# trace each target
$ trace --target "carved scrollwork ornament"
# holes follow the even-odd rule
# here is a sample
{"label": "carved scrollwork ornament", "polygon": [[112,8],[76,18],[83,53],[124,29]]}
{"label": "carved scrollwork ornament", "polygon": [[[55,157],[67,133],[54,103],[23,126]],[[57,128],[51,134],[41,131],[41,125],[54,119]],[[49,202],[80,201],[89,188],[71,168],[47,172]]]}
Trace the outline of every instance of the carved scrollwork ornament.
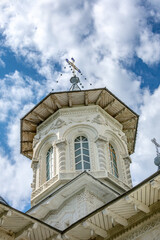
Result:
{"label": "carved scrollwork ornament", "polygon": [[41,137],[40,134],[38,134],[34,136],[33,140],[33,144],[32,145],[34,149],[38,143],[39,142]]}
{"label": "carved scrollwork ornament", "polygon": [[[133,228],[129,231],[128,231],[120,236],[118,236],[110,239],[113,240],[134,240],[138,239],[145,240],[159,240],[160,232],[160,215],[158,214],[157,213],[154,217],[144,222],[143,222],[137,226]],[[150,238],[153,236],[152,233],[155,235],[154,238]],[[146,234],[147,234],[148,237],[146,237]],[[143,236],[144,234],[145,236]]]}
{"label": "carved scrollwork ornament", "polygon": [[66,125],[66,122],[60,118],[59,117],[55,123],[54,127],[56,128],[60,128],[65,125]]}
{"label": "carved scrollwork ornament", "polygon": [[124,143],[127,144],[127,139],[126,135],[124,135],[121,137],[122,141],[126,142]]}
{"label": "carved scrollwork ornament", "polygon": [[106,121],[105,120],[102,116],[98,114],[95,118],[93,118],[92,122],[94,122],[98,124],[106,125]]}

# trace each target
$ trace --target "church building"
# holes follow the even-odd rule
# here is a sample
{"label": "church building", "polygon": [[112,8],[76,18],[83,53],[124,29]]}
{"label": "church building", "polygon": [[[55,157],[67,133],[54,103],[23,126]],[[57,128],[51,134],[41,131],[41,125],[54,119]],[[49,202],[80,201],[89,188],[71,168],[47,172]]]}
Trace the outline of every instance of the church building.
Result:
{"label": "church building", "polygon": [[[103,88],[86,90],[81,90],[79,86],[79,78],[74,74],[70,81],[72,84],[70,91],[60,92],[52,92],[48,95],[21,119],[21,153],[31,160],[31,166],[33,170],[33,180],[31,184],[32,189],[31,202],[31,209],[24,213],[17,210],[8,205],[4,199],[0,198],[0,239],[33,240],[104,240],[160,240],[160,170],[133,188],[130,170],[130,165],[132,162],[130,155],[134,152],[138,122],[138,115],[107,89]],[[79,71],[74,64],[68,61],[75,70]]]}

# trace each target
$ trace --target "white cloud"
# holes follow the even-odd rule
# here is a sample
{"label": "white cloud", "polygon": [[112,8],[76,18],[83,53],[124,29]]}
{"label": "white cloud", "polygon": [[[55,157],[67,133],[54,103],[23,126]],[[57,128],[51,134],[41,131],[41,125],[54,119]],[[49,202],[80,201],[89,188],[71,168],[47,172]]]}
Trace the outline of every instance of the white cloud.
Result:
{"label": "white cloud", "polygon": [[150,13],[151,17],[153,17],[157,23],[158,22],[160,21],[160,1],[158,0],[147,0],[146,2],[148,3],[151,10],[150,9]]}
{"label": "white cloud", "polygon": [[29,184],[30,181],[31,183],[32,175],[32,174],[30,166],[30,162],[26,159],[22,157],[19,156],[19,158],[16,163],[12,163],[8,156],[2,152],[0,152],[0,167],[1,171],[0,178],[0,195],[4,197],[4,198],[10,205],[19,209],[23,210],[26,204],[30,203],[30,196],[31,190]]}
{"label": "white cloud", "polygon": [[160,60],[160,35],[158,34],[154,34],[148,30],[144,30],[141,35],[140,38],[140,45],[141,46],[137,47],[137,53],[138,57],[142,59],[145,63],[151,65],[149,64],[154,64],[159,62]]}
{"label": "white cloud", "polygon": [[[116,0],[112,1],[108,0],[92,1],[65,1],[63,0],[56,2],[50,0],[46,1],[43,0],[34,2],[29,0],[24,2],[19,1],[12,3],[11,1],[7,1],[0,3],[1,11],[0,19],[3,32],[7,39],[6,43],[16,52],[26,56],[28,60],[33,62],[36,65],[37,60],[41,62],[40,70],[43,72],[42,68],[47,64],[48,57],[58,61],[64,61],[65,56],[73,56],[78,59],[82,58],[83,66],[90,61],[90,57],[94,57],[95,62],[102,54],[116,60],[124,60],[128,61],[135,53],[135,46],[139,37],[146,23],[146,13],[144,7],[140,6],[138,1],[129,2],[126,0],[120,1]],[[5,7],[5,11],[2,11]],[[78,56],[83,54],[83,56]]]}
{"label": "white cloud", "polygon": [[[22,76],[18,71],[16,71],[10,75],[6,75],[3,79],[0,79],[0,113],[1,111],[0,117],[0,121],[5,121],[9,113],[10,112],[15,115],[22,108],[22,104],[27,103],[34,100],[35,99],[39,99],[44,93],[46,88],[38,82],[37,82],[30,78],[26,76]],[[34,95],[34,91],[36,91],[36,96]]]}
{"label": "white cloud", "polygon": [[[2,1],[0,4],[1,13],[0,17],[1,27],[6,38],[6,43],[15,52],[24,56],[39,72],[39,73],[47,78],[49,86],[50,87],[52,81],[54,86],[50,88],[56,89],[61,86],[56,86],[55,82],[57,76],[54,65],[49,60],[57,61],[63,65],[65,58],[74,56],[78,61],[82,70],[92,82],[100,82],[96,79],[102,79],[105,84],[109,86],[105,81],[106,77],[108,80],[107,69],[116,67],[121,73],[124,69],[120,61],[130,64],[132,62],[132,58],[136,53],[145,63],[158,63],[160,54],[157,48],[159,42],[158,35],[150,32],[150,26],[147,25],[147,18],[151,14],[137,1],[130,1],[125,0],[121,1],[116,0],[84,1],[65,1],[63,0],[56,2],[50,0],[32,1],[27,1],[18,1],[14,2],[10,1]],[[119,76],[115,71],[114,78],[117,78],[119,82],[123,87],[123,73]],[[113,87],[118,83],[109,76]],[[134,75],[135,81],[135,86],[137,83],[137,79]],[[103,76],[97,72],[104,72]],[[128,79],[132,74],[128,72]]]}
{"label": "white cloud", "polygon": [[30,166],[31,162],[21,155],[20,154],[20,118],[34,106],[33,102],[38,96],[34,97],[34,92],[38,93],[39,87],[41,93],[39,96],[40,97],[44,94],[45,88],[30,78],[22,76],[19,72],[15,71],[16,72],[10,75],[6,75],[0,82],[1,85],[0,92],[1,97],[0,102],[0,112],[1,110],[0,119],[2,121],[7,121],[7,126],[6,133],[8,140],[6,144],[2,143],[3,140],[1,139],[2,146],[7,146],[0,149],[0,167],[1,171],[0,178],[0,194],[13,206],[19,209],[23,210],[26,205],[30,202],[30,196],[31,190],[30,185],[32,178],[32,172]]}
{"label": "white cloud", "polygon": [[[140,78],[138,78],[135,74],[131,72],[121,68],[118,63],[108,58],[108,59],[105,58],[103,62],[102,60],[95,71],[95,75],[96,73],[98,77],[101,80],[94,83],[94,87],[98,87],[97,88],[101,86],[105,87],[105,86],[124,102],[131,107],[136,111],[138,110],[138,105],[143,102],[142,101],[142,96],[143,91],[140,88]],[[98,71],[100,67],[101,71]],[[107,65],[107,70],[106,68]]]}
{"label": "white cloud", "polygon": [[20,112],[17,117],[13,118],[11,122],[9,122],[8,127],[8,143],[10,148],[10,152],[8,152],[8,148],[4,149],[0,148],[0,167],[1,171],[0,178],[0,195],[3,196],[6,201],[12,206],[17,208],[21,210],[23,210],[28,203],[29,205],[31,190],[30,185],[32,178],[32,172],[30,167],[31,163],[31,162],[24,157],[19,154],[20,152],[19,145],[20,147],[20,129],[19,118],[21,114]]}
{"label": "white cloud", "polygon": [[115,59],[125,59],[125,58],[129,59],[134,53],[134,47],[140,31],[145,22],[145,17],[144,9],[137,4],[137,1],[130,2],[126,0],[122,1],[114,0],[116,1],[109,1],[102,0],[97,2],[94,7],[94,12],[95,25],[97,34],[95,36],[96,39],[95,44],[101,44],[105,50],[108,51],[109,56]]}

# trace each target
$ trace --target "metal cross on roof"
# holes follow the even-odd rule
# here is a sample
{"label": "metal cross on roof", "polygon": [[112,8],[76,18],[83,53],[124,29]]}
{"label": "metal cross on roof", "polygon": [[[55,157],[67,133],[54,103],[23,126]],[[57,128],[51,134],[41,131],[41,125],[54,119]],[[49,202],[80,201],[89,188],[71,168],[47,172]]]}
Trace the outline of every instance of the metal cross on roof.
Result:
{"label": "metal cross on roof", "polygon": [[75,63],[75,62],[74,58],[71,58],[72,62],[67,59],[66,58],[66,62],[73,68],[73,76],[77,75],[75,74],[75,70],[79,72],[80,73],[81,73],[80,69],[77,68],[74,63]]}
{"label": "metal cross on roof", "polygon": [[74,58],[71,58],[72,62],[67,59],[66,60],[66,61],[72,68],[73,77],[71,77],[70,81],[72,85],[70,89],[70,91],[77,91],[81,90],[79,86],[78,85],[78,84],[80,81],[78,77],[76,76],[75,71],[75,70],[80,73],[81,73],[80,69],[77,68],[74,63],[75,62]]}

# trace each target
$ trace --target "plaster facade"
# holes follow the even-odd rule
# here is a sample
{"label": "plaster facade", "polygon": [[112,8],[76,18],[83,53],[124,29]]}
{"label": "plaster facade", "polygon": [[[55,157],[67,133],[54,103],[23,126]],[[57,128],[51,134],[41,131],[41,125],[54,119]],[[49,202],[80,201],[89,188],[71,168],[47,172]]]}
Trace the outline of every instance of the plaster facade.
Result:
{"label": "plaster facade", "polygon": [[58,209],[54,211],[50,211],[47,215],[43,220],[44,221],[50,225],[55,227],[61,230],[63,230],[91,212],[97,208],[103,205],[105,203],[100,199],[99,199],[90,191],[86,188],[84,188],[70,198],[63,202],[63,203]]}
{"label": "plaster facade", "polygon": [[[129,189],[130,189],[132,185],[130,173],[130,164],[131,160],[128,153],[126,137],[122,130],[122,125],[117,120],[113,118],[98,106],[79,106],[77,107],[60,109],[39,126],[37,128],[37,133],[34,138],[33,145],[33,156],[32,163],[33,173],[32,194],[31,201],[33,205],[44,197],[44,190],[45,192],[45,196],[76,176],[81,173],[81,170],[75,170],[75,164],[74,141],[76,137],[81,136],[87,137],[89,144],[90,163],[91,165],[89,172],[95,177],[99,179],[109,186],[116,189],[120,194]],[[53,178],[46,182],[46,155],[48,150],[51,146],[53,147],[54,161],[53,174]],[[117,178],[112,174],[110,161],[109,142],[114,147],[116,154],[119,177]]]}

